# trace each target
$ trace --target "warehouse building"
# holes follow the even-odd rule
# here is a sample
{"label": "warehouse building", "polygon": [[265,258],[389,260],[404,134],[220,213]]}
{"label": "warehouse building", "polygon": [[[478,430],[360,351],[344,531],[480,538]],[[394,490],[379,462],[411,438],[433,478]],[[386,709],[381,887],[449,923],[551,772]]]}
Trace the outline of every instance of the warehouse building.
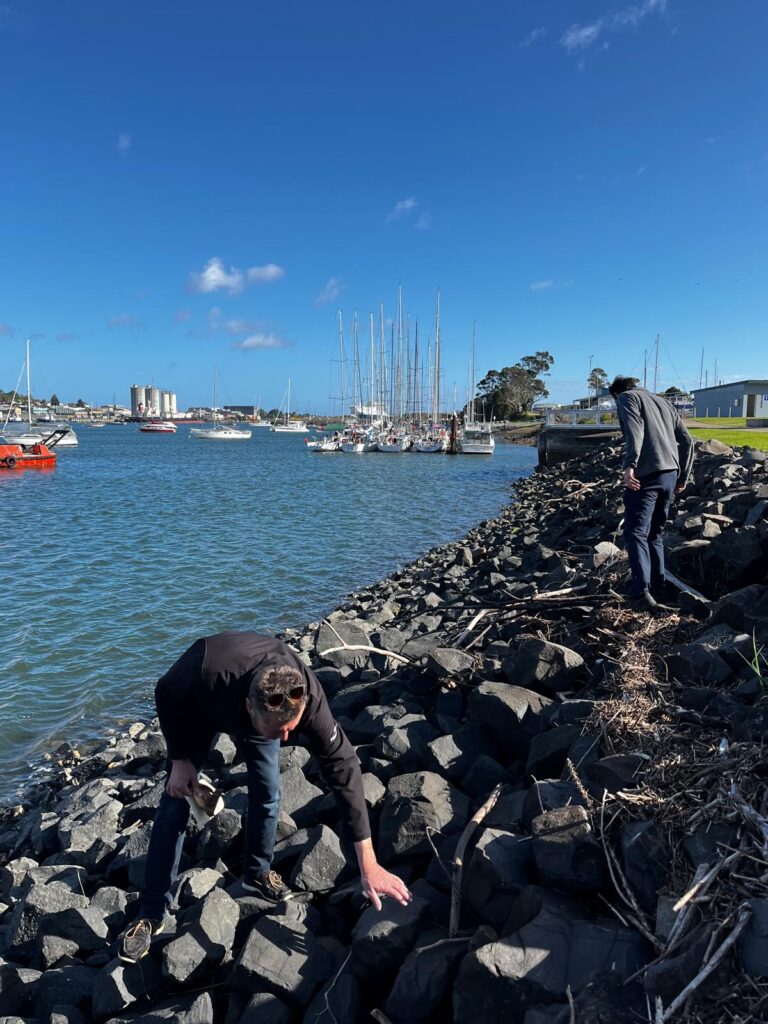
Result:
{"label": "warehouse building", "polygon": [[768,380],[758,379],[723,384],[694,391],[694,417],[740,417],[768,419]]}

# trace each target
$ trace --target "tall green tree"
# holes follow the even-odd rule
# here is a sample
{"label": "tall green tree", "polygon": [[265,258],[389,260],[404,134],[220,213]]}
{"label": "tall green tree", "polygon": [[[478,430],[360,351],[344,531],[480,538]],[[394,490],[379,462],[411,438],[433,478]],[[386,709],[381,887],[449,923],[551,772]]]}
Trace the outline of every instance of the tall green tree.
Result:
{"label": "tall green tree", "polygon": [[591,371],[587,380],[587,385],[591,392],[596,395],[599,389],[607,388],[609,383],[608,376],[605,370],[599,367],[595,367]]}
{"label": "tall green tree", "polygon": [[49,403],[52,406],[58,406],[61,404],[58,397],[54,392],[51,396]]}
{"label": "tall green tree", "polygon": [[484,403],[487,416],[493,415],[493,419],[507,419],[514,418],[530,411],[537,398],[546,397],[549,393],[543,378],[547,376],[555,360],[548,351],[538,351],[532,355],[525,356],[512,366],[505,367],[500,370],[490,370],[477,386],[477,396]]}

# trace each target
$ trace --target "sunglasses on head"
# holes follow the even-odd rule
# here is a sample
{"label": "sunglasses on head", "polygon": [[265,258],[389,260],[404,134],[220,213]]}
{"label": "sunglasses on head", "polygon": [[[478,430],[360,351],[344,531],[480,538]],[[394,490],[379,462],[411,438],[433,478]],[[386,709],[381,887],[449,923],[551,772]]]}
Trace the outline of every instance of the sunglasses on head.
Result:
{"label": "sunglasses on head", "polygon": [[306,691],[304,686],[297,686],[290,689],[286,692],[273,692],[268,694],[263,697],[263,703],[267,710],[274,711],[279,711],[285,706],[286,702],[291,705],[298,705],[304,699]]}

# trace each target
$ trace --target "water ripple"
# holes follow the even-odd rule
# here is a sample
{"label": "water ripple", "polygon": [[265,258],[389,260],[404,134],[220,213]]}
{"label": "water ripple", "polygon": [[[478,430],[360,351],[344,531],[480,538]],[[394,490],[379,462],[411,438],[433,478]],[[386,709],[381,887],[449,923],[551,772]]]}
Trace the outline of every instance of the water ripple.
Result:
{"label": "water ripple", "polygon": [[219,630],[251,628],[271,632],[317,619],[353,591],[382,577],[434,546],[463,535],[472,524],[496,513],[508,497],[510,480],[533,469],[535,451],[499,444],[492,459],[409,455],[328,456],[307,453],[300,438],[257,430],[248,445],[194,443],[182,427],[175,436],[140,435],[134,425],[81,432],[80,448],[62,453],[54,473],[0,473],[0,534],[6,586],[0,643],[0,800],[16,792],[45,752],[62,740],[96,739],[123,721],[152,714],[152,690],[155,680],[196,637]]}

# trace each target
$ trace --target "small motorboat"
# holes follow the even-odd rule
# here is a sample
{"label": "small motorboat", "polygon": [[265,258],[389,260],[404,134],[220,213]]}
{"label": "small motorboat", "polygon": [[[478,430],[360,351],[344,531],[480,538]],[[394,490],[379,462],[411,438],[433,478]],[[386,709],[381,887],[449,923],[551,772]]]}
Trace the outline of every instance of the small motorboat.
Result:
{"label": "small motorboat", "polygon": [[43,469],[50,469],[55,467],[57,457],[54,449],[66,431],[58,429],[48,434],[42,441],[38,441],[30,445],[25,445],[14,443],[3,443],[0,437],[0,470],[12,470],[32,468]]}
{"label": "small motorboat", "polygon": [[176,424],[170,421],[154,420],[149,420],[142,423],[139,429],[140,432],[158,434],[156,433],[171,434],[175,434],[177,429]]}
{"label": "small motorboat", "polygon": [[340,443],[337,437],[326,437],[320,438],[305,439],[307,450],[315,452],[324,453],[338,452],[340,449]]}

